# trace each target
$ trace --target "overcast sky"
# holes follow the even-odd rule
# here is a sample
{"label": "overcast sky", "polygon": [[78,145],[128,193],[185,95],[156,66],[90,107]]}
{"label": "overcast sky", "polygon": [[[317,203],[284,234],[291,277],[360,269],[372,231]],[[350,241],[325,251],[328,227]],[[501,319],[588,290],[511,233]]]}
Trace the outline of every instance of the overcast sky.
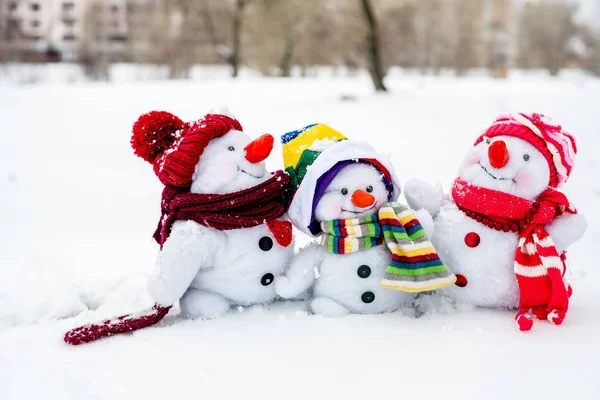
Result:
{"label": "overcast sky", "polygon": [[[587,23],[590,23],[600,27],[600,0],[564,0],[562,1],[579,4],[578,15],[579,18]],[[526,2],[529,0],[517,0],[521,4]]]}
{"label": "overcast sky", "polygon": [[575,0],[574,2],[579,4],[579,17],[585,20],[586,22],[598,24],[598,20],[600,17],[600,0]]}

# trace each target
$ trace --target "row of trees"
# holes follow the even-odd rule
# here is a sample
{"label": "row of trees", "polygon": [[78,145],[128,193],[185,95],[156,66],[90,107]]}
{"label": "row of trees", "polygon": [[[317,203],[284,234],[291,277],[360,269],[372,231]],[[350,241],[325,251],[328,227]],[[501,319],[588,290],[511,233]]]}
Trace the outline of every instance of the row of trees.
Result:
{"label": "row of trees", "polygon": [[[388,67],[396,65],[437,72],[444,68],[455,70],[459,75],[471,68],[489,68],[506,66],[510,62],[519,68],[547,68],[552,74],[569,65],[597,68],[599,39],[590,28],[576,22],[576,7],[572,3],[553,0],[530,2],[517,9],[510,10],[509,17],[503,19],[502,9],[495,15],[486,15],[485,0],[415,0],[395,1],[373,0],[165,0],[153,11],[156,22],[139,26],[132,24],[132,31],[152,37],[153,51],[140,57],[152,62],[169,64],[174,77],[184,77],[192,64],[226,61],[231,67],[232,75],[237,76],[241,64],[253,67],[268,75],[290,76],[293,65],[306,69],[313,65],[343,65],[349,68],[368,68],[377,90],[385,90],[383,78]],[[513,2],[500,0],[495,3],[509,7]]]}
{"label": "row of trees", "polygon": [[[444,69],[453,69],[459,75],[472,68],[502,68],[508,65],[524,68],[546,68],[555,75],[564,66],[575,65],[600,70],[600,40],[593,30],[576,22],[576,7],[560,0],[545,0],[532,2],[505,12],[515,2],[509,0],[200,0],[131,0],[127,18],[128,34],[119,58],[124,61],[167,65],[172,78],[187,78],[191,65],[221,63],[230,64],[232,76],[237,76],[242,65],[256,69],[267,75],[291,76],[293,66],[298,66],[303,73],[308,73],[311,66],[320,65],[344,66],[350,69],[367,68],[377,90],[385,90],[383,79],[388,68],[395,65],[436,73]],[[105,67],[115,56],[107,37],[100,35],[94,22],[103,0],[88,0],[84,38],[80,44],[80,58],[92,73]]]}
{"label": "row of trees", "polygon": [[[357,0],[163,0],[158,7],[147,6],[153,22],[132,23],[132,55],[136,60],[169,64],[172,77],[185,77],[190,66],[199,63],[225,62],[230,64],[233,76],[237,76],[240,64],[248,65],[268,75],[290,76],[293,65],[298,66],[304,71],[314,65],[342,65],[350,69],[369,68],[377,90],[385,90],[382,81],[388,66],[396,65],[438,71],[442,68],[454,68],[460,73],[468,68],[485,66],[482,30],[482,14],[483,0],[409,0],[405,1]],[[144,42],[153,42],[152,51],[148,52],[141,46],[134,45]]]}

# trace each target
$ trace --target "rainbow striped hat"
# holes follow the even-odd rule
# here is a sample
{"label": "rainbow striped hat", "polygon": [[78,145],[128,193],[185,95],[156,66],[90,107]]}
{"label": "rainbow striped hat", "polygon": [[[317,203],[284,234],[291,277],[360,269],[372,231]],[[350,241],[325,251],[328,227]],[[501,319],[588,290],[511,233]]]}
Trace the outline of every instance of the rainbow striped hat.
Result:
{"label": "rainbow striped hat", "polygon": [[312,124],[300,129],[286,133],[281,137],[283,161],[285,170],[290,176],[294,190],[296,190],[306,174],[307,170],[313,163],[323,150],[336,143],[347,139],[344,135],[324,124]]}
{"label": "rainbow striped hat", "polygon": [[281,136],[283,161],[285,170],[291,177],[290,181],[295,193],[288,212],[289,217],[297,228],[314,237],[323,232],[313,216],[315,206],[326,187],[340,170],[349,164],[357,162],[371,164],[381,172],[383,180],[388,189],[390,200],[396,200],[400,195],[400,186],[394,170],[389,160],[378,153],[367,143],[349,140],[339,132],[324,124],[316,123],[297,130],[289,132]]}

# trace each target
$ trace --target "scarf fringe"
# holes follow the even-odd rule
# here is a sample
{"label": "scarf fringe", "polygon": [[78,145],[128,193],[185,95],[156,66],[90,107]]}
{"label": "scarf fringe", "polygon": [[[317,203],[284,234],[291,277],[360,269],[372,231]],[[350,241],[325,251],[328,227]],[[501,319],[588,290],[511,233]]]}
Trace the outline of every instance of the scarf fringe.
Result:
{"label": "scarf fringe", "polygon": [[381,284],[382,287],[414,293],[435,290],[455,283],[456,278],[442,262],[413,211],[399,202],[384,203],[379,212],[379,217],[387,247],[392,253],[392,258]]}

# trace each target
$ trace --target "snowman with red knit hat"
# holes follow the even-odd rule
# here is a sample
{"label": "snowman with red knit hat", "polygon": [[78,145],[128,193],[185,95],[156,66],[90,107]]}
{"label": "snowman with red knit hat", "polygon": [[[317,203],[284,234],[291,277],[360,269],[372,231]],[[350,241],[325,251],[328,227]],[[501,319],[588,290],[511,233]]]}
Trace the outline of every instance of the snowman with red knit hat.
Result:
{"label": "snowman with red knit hat", "polygon": [[515,319],[520,330],[525,331],[532,329],[533,321],[530,311],[539,319],[558,325],[562,323],[566,315],[572,290],[565,278],[566,249],[583,236],[587,227],[586,219],[579,214],[563,193],[558,190],[569,178],[577,151],[575,139],[560,126],[542,114],[515,113],[498,117],[479,137],[459,168],[459,176],[454,182],[449,196],[445,196],[438,190],[420,181],[412,180],[407,183],[405,193],[409,206],[426,208],[434,216],[435,234],[432,240],[441,258],[457,277],[456,284],[441,290],[451,297],[477,306],[519,308]]}
{"label": "snowman with red knit hat", "polygon": [[197,121],[186,123],[168,112],[154,111],[141,116],[133,127],[132,146],[136,154],[153,165],[154,172],[165,186],[162,194],[161,215],[154,237],[161,249],[157,259],[156,269],[148,285],[150,294],[155,303],[152,309],[77,328],[66,334],[65,341],[75,345],[119,333],[128,332],[158,323],[178,300],[183,315],[190,317],[212,318],[224,315],[233,305],[247,306],[272,302],[276,297],[274,281],[282,274],[293,252],[291,223],[284,218],[287,209],[289,176],[282,171],[268,173],[264,161],[273,149],[273,136],[266,134],[252,141],[235,118],[221,114],[209,114]]}

